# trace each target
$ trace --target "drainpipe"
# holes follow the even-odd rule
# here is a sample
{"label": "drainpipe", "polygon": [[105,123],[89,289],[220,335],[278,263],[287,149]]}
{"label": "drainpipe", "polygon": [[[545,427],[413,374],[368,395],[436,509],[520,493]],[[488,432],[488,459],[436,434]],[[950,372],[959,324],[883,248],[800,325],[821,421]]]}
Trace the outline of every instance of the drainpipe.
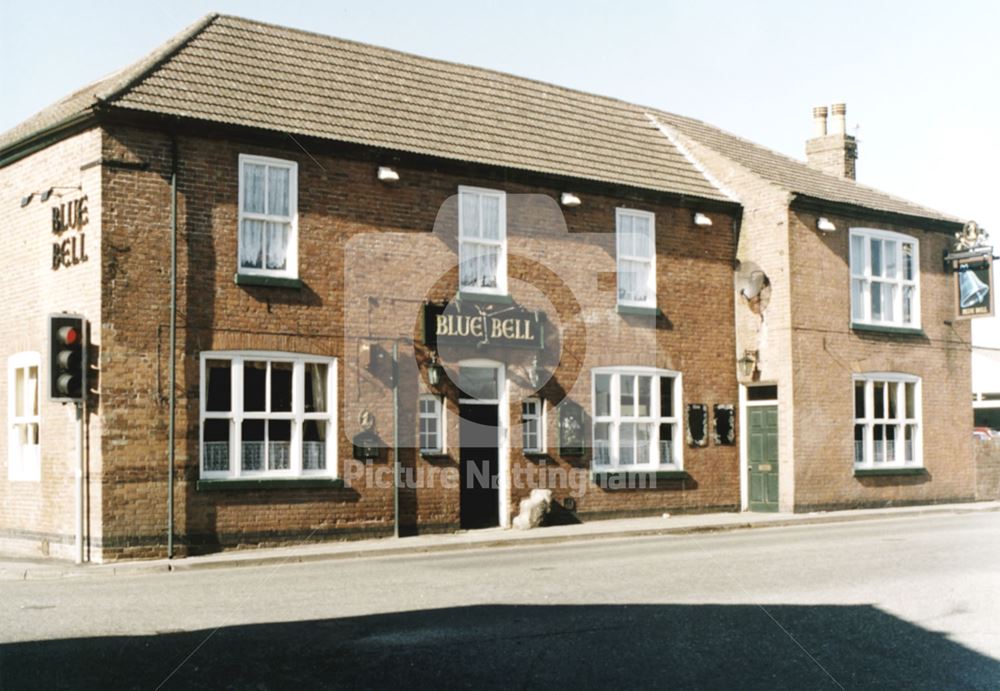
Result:
{"label": "drainpipe", "polygon": [[170,179],[171,191],[170,231],[171,253],[170,284],[169,364],[169,410],[168,433],[168,518],[167,557],[171,560],[174,556],[174,478],[175,454],[176,381],[176,349],[177,277],[177,165],[178,151],[176,135],[171,132],[171,175]]}
{"label": "drainpipe", "polygon": [[393,343],[392,360],[393,420],[393,461],[394,465],[393,480],[394,520],[394,538],[400,538],[399,493],[400,475],[401,466],[399,456],[399,384],[398,341]]}

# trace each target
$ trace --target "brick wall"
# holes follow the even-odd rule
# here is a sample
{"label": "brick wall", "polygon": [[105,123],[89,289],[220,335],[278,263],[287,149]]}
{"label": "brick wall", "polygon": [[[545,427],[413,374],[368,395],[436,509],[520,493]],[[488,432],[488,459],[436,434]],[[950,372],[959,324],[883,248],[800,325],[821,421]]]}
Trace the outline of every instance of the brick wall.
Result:
{"label": "brick wall", "polygon": [[[795,363],[795,410],[796,510],[835,506],[875,506],[969,500],[975,495],[975,478],[970,435],[972,424],[969,322],[954,321],[953,275],[944,271],[941,259],[952,238],[947,234],[826,214],[839,230],[824,234],[816,230],[816,215],[793,211],[791,229],[793,356]],[[849,230],[853,226],[902,232],[919,240],[922,335],[864,333],[850,329]],[[922,381],[924,476],[855,478],[853,474],[853,374],[865,372],[900,372],[919,376]]]}
{"label": "brick wall", "polygon": [[[736,295],[737,358],[746,350],[759,352],[759,372],[744,383],[770,383],[778,386],[779,422],[779,508],[783,511],[970,499],[972,495],[973,471],[968,435],[970,426],[968,322],[953,322],[952,276],[944,274],[940,259],[950,236],[826,214],[841,231],[826,236],[815,230],[817,217],[789,209],[789,191],[774,186],[712,150],[684,138],[685,148],[717,179],[739,197],[744,209],[737,255],[742,269],[759,268],[767,274],[771,285],[760,304],[753,304]],[[862,335],[849,329],[850,313],[847,230],[851,225],[889,229],[916,236],[921,242],[921,297],[924,337]],[[853,372],[895,371],[917,374],[923,379],[925,477],[853,478]]]}
{"label": "brick wall", "polygon": [[991,501],[1000,500],[1000,439],[995,438],[986,440],[978,439],[972,441],[976,472],[976,489],[975,498],[979,501]]}
{"label": "brick wall", "polygon": [[[47,314],[63,311],[81,313],[91,322],[94,353],[100,352],[101,212],[101,167],[97,163],[100,157],[100,131],[91,129],[0,169],[0,221],[5,241],[0,277],[0,291],[4,296],[3,318],[0,322],[0,441],[0,550],[72,558],[75,533],[75,482],[77,431],[74,406],[47,401]],[[28,351],[41,354],[40,430],[41,466],[40,481],[10,481],[8,463],[8,360],[13,354]],[[75,229],[57,236],[52,233],[52,207],[87,196],[88,223],[84,227],[86,262],[53,270],[53,242],[80,235]],[[92,558],[100,559],[100,526],[101,486],[95,479],[101,477],[101,418],[97,398],[92,398],[87,420],[86,462],[90,479],[86,519]],[[51,198],[41,203],[38,193],[56,187]],[[23,208],[19,200],[34,191],[34,198]]]}
{"label": "brick wall", "polygon": [[[757,371],[740,381],[748,385],[776,385],[778,392],[779,436],[778,452],[779,470],[779,508],[783,511],[793,510],[795,474],[792,462],[794,437],[792,376],[793,372],[790,331],[791,323],[791,272],[788,248],[788,211],[789,193],[710,149],[685,138],[684,144],[691,154],[739,199],[744,209],[740,228],[737,258],[739,262],[734,289],[736,344],[736,357],[740,359],[747,350],[757,352]],[[739,277],[756,270],[764,271],[769,283],[758,300],[750,301],[740,294]]]}
{"label": "brick wall", "polygon": [[[505,171],[396,164],[402,181],[388,188],[374,178],[376,162],[311,148],[308,155],[291,144],[278,148],[182,136],[178,140],[179,198],[177,528],[180,551],[391,533],[392,487],[372,487],[364,477],[341,489],[198,491],[198,355],[208,350],[266,350],[337,356],[341,397],[339,455],[344,473],[360,409],[373,413],[380,438],[392,439],[390,397],[386,377],[358,365],[362,347],[388,350],[401,337],[401,429],[404,445],[413,445],[415,397],[425,384],[417,364],[427,357],[415,324],[421,301],[446,299],[455,293],[454,247],[439,239],[455,219],[443,206],[462,184],[505,190],[510,201],[520,194],[543,194],[522,199],[522,223],[511,217],[509,274],[514,298],[526,307],[543,309],[553,320],[563,351],[554,376],[542,392],[553,402],[568,397],[590,412],[590,368],[601,364],[653,365],[683,372],[685,403],[736,403],[732,272],[733,215],[710,211],[715,224],[707,230],[693,226],[691,209],[633,193],[583,194],[584,205],[566,212],[562,235],[540,234],[531,225],[534,203],[550,214],[563,187],[530,184]],[[102,148],[106,159],[149,163],[148,170],[121,167],[105,172],[102,397],[105,414],[103,500],[105,557],[114,558],[162,555],[165,541],[170,140],[163,134],[120,126],[109,129]],[[299,162],[299,270],[303,289],[236,286],[238,154],[260,154]],[[667,482],[654,490],[608,491],[589,485],[578,503],[581,516],[629,515],[738,506],[737,447],[711,445],[683,452],[691,480]],[[658,300],[664,316],[656,320],[623,316],[614,313],[614,208],[620,205],[656,212]],[[404,491],[401,499],[403,528],[420,531],[453,530],[458,522],[457,488]],[[457,396],[448,391],[449,455],[427,460],[409,448],[401,453],[402,465],[420,470],[458,468]],[[549,458],[528,458],[512,447],[511,467],[589,467],[588,459],[558,456],[555,411],[549,410]],[[525,361],[510,365],[510,435],[516,437]],[[525,491],[510,488],[506,497],[513,512]],[[373,260],[344,262],[351,250]],[[387,452],[371,469],[387,467]],[[380,299],[352,300],[354,295],[377,295]]]}

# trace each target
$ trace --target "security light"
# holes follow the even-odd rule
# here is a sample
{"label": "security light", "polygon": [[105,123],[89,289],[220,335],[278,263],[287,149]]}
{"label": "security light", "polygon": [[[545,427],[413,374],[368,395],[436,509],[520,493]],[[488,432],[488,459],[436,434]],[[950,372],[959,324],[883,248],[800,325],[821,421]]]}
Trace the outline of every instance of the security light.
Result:
{"label": "security light", "polygon": [[397,171],[390,167],[384,166],[380,166],[377,171],[378,180],[386,183],[399,182],[400,177]]}

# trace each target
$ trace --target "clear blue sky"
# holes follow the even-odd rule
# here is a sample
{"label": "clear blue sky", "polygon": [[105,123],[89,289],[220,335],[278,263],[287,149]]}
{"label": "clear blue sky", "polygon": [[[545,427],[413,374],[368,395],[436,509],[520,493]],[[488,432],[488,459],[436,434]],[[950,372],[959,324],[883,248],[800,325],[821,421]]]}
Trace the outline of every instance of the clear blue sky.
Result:
{"label": "clear blue sky", "polygon": [[[859,136],[858,181],[959,216],[978,220],[1000,242],[1000,49],[1000,2],[985,0],[861,2],[748,1],[673,1],[623,3],[571,2],[367,2],[225,1],[174,0],[170,2],[31,2],[0,0],[0,131],[6,130],[54,100],[139,58],[207,12],[218,11],[504,71],[658,107],[705,120],[787,154],[802,158],[805,139],[811,134],[811,106],[846,101],[849,125]],[[1000,326],[992,327],[989,336],[1000,347]]]}

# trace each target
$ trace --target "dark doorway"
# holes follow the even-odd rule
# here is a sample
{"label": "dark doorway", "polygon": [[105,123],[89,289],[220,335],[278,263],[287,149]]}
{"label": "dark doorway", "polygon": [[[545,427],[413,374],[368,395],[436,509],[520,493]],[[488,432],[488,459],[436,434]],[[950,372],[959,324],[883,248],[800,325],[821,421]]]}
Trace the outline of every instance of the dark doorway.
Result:
{"label": "dark doorway", "polygon": [[499,526],[499,499],[498,476],[499,466],[498,439],[498,406],[494,404],[461,404],[460,409],[460,515],[461,527],[467,529],[494,527]]}

